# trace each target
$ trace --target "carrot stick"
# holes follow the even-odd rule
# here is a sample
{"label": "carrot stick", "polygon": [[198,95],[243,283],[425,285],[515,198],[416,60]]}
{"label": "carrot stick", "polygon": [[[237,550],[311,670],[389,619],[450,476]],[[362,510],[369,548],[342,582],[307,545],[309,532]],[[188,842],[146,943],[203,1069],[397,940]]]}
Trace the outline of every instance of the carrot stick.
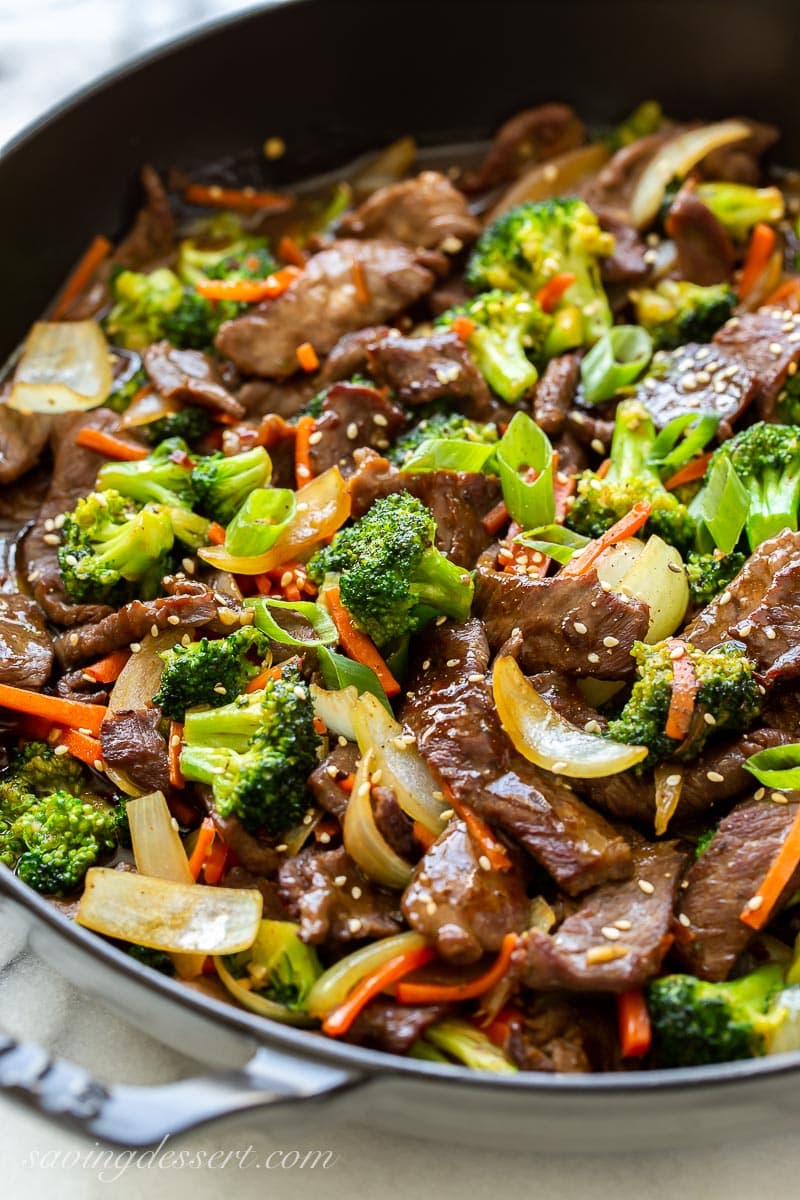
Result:
{"label": "carrot stick", "polygon": [[206,858],[203,870],[204,883],[211,886],[219,884],[226,867],[229,851],[228,847],[217,835]]}
{"label": "carrot stick", "polygon": [[488,533],[493,536],[497,533],[509,519],[509,513],[506,505],[504,501],[500,501],[481,519],[481,523]]}
{"label": "carrot stick", "polygon": [[185,782],[180,765],[180,759],[183,740],[183,724],[173,720],[170,724],[168,739],[168,756],[169,780],[172,787],[180,789],[185,788]]}
{"label": "carrot stick", "polygon": [[474,812],[472,808],[457,799],[449,785],[442,783],[442,789],[448,802],[456,813],[464,822],[471,840],[478,846],[481,854],[487,858],[492,869],[502,871],[510,869],[512,864],[503,846],[495,837],[487,823]]}
{"label": "carrot stick", "polygon": [[338,785],[344,792],[348,794],[352,793],[355,781],[355,773],[350,773],[342,779],[338,781]]}
{"label": "carrot stick", "polygon": [[296,351],[296,357],[301,367],[305,372],[310,373],[316,370],[319,366],[319,360],[313,345],[309,342],[304,342],[297,346]]}
{"label": "carrot stick", "polygon": [[237,189],[212,185],[190,184],[184,188],[183,197],[186,203],[203,207],[217,207],[247,211],[260,211],[283,212],[293,207],[295,198],[272,192],[261,192],[249,187]]}
{"label": "carrot stick", "polygon": [[800,305],[800,277],[793,276],[781,283],[763,302],[763,306],[769,306],[782,305],[797,312]]}
{"label": "carrot stick", "polygon": [[643,991],[639,988],[617,995],[618,1028],[622,1054],[623,1058],[639,1058],[647,1054],[652,1042],[652,1033],[649,1015]]}
{"label": "carrot stick", "polygon": [[85,290],[92,280],[98,268],[112,250],[112,243],[102,235],[97,235],[92,242],[69,276],[51,312],[50,320],[59,321],[67,311],[74,300]]}
{"label": "carrot stick", "polygon": [[297,663],[300,659],[293,658],[277,666],[272,667],[255,676],[247,685],[245,689],[245,693],[251,693],[263,689],[269,680],[279,679],[283,672],[283,667],[293,663]]}
{"label": "carrot stick", "polygon": [[75,444],[84,448],[92,450],[110,459],[120,461],[138,461],[147,457],[149,453],[148,449],[144,447],[94,428],[87,427],[80,430],[75,439]]}
{"label": "carrot stick", "polygon": [[754,226],[740,276],[738,290],[739,301],[743,300],[752,292],[765,269],[775,246],[776,238],[775,232],[770,226],[763,223],[759,223]]}
{"label": "carrot stick", "polygon": [[458,316],[452,322],[452,329],[462,341],[466,342],[475,330],[476,324],[473,320],[465,316]]}
{"label": "carrot stick", "polygon": [[537,291],[535,298],[542,310],[546,313],[552,313],[563,295],[576,280],[576,276],[569,272],[562,272],[554,276]]}
{"label": "carrot stick", "polygon": [[685,644],[678,640],[670,639],[670,643],[676,654],[679,648],[682,652],[679,657],[673,657],[673,679],[670,703],[665,728],[666,736],[681,741],[688,735],[695,708],[695,700],[698,688],[698,683],[693,663]]}
{"label": "carrot stick", "polygon": [[83,668],[83,673],[90,676],[99,683],[111,683],[116,681],[131,655],[129,650],[120,649],[112,652],[95,663]]}
{"label": "carrot stick", "polygon": [[414,821],[412,828],[414,838],[423,848],[427,852],[436,840],[437,835],[435,834],[419,821]]}
{"label": "carrot stick", "polygon": [[325,596],[331,617],[336,627],[340,643],[345,652],[350,658],[371,668],[378,678],[388,697],[397,695],[401,689],[373,642],[364,634],[355,627],[347,610],[342,604],[338,586],[325,590]]}
{"label": "carrot stick", "polygon": [[671,490],[702,478],[705,474],[713,452],[709,452],[691,460],[671,476],[664,484],[665,489]]}
{"label": "carrot stick", "polygon": [[279,258],[286,263],[290,264],[302,269],[306,264],[308,256],[298,243],[289,235],[283,235],[280,240],[277,247],[277,253]]}
{"label": "carrot stick", "polygon": [[511,1004],[503,1008],[485,1028],[486,1035],[493,1044],[503,1049],[515,1027],[523,1022],[523,1014]]}
{"label": "carrot stick", "polygon": [[352,271],[354,287],[356,298],[359,304],[365,305],[369,303],[370,297],[361,263],[358,258],[355,258],[352,266]]}
{"label": "carrot stick", "polygon": [[596,472],[595,473],[598,478],[603,479],[606,477],[611,466],[611,459],[606,457],[600,464]]}
{"label": "carrot stick", "polygon": [[211,544],[216,545],[223,545],[225,541],[226,532],[224,527],[218,522],[212,521],[208,530],[208,537]]}
{"label": "carrot stick", "polygon": [[103,706],[78,702],[33,692],[9,685],[0,684],[0,706],[16,712],[24,713],[49,719],[54,724],[85,730],[97,737],[100,732],[100,728],[107,711]]}
{"label": "carrot stick", "polygon": [[608,548],[627,538],[631,537],[645,525],[650,515],[651,505],[647,502],[639,502],[634,505],[629,513],[617,522],[600,537],[591,541],[561,569],[561,576],[578,576],[588,572],[602,553]]}
{"label": "carrot stick", "polygon": [[421,1005],[453,1002],[454,1003],[479,997],[496,985],[508,971],[512,954],[518,943],[518,935],[512,932],[505,935],[495,961],[489,969],[468,982],[451,985],[445,985],[411,982],[398,984],[395,990],[396,999],[402,1004]]}
{"label": "carrot stick", "polygon": [[216,835],[214,824],[212,818],[206,817],[199,828],[197,838],[189,860],[189,868],[193,878],[197,880],[209,853]]}
{"label": "carrot stick", "polygon": [[310,456],[310,438],[314,431],[315,421],[312,416],[306,415],[299,418],[296,427],[297,431],[295,441],[295,471],[297,486],[302,487],[312,479],[313,475]]}
{"label": "carrot stick", "polygon": [[206,299],[213,301],[228,300],[250,303],[254,303],[269,299],[276,299],[286,291],[302,272],[297,266],[286,266],[261,280],[235,279],[216,280],[210,279],[201,279],[196,282],[195,287],[198,293]]}
{"label": "carrot stick", "polygon": [[323,1021],[322,1031],[329,1036],[336,1037],[346,1033],[358,1015],[367,1003],[387,987],[412,971],[424,966],[435,957],[435,953],[430,947],[424,946],[394,956],[360,980],[343,1003],[337,1006]]}
{"label": "carrot stick", "polygon": [[82,733],[74,729],[64,730],[59,738],[59,744],[67,747],[69,754],[80,761],[98,770],[103,770],[102,747],[99,739]]}
{"label": "carrot stick", "polygon": [[756,930],[763,928],[800,863],[800,807],[798,807],[793,823],[778,853],[754,895],[746,904],[739,917],[742,922]]}

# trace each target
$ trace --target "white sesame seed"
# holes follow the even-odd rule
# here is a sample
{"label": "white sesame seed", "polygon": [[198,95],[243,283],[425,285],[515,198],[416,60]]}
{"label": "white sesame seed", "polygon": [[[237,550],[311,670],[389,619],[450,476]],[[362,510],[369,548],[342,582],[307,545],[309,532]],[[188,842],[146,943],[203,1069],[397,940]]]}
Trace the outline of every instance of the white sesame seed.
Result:
{"label": "white sesame seed", "polygon": [[306,813],[302,819],[302,825],[307,826],[312,823],[313,817],[311,813]]}
{"label": "white sesame seed", "polygon": [[440,627],[446,622],[447,618],[445,615],[441,615],[436,619],[435,623],[436,627]]}
{"label": "white sesame seed", "polygon": [[689,917],[685,913],[681,913],[678,917],[679,924],[685,928],[689,928],[691,924]]}
{"label": "white sesame seed", "polygon": [[738,633],[743,637],[748,637],[752,632],[753,627],[751,622],[743,622],[738,628]]}
{"label": "white sesame seed", "polygon": [[101,772],[105,771],[104,763],[99,759],[95,759],[92,765],[96,771]]}
{"label": "white sesame seed", "polygon": [[622,931],[627,931],[631,930],[632,926],[631,922],[626,919],[619,919],[614,922],[614,926],[618,929]]}
{"label": "white sesame seed", "polygon": [[479,673],[474,673],[468,676],[468,681],[471,683],[479,683],[484,682],[485,676]]}
{"label": "white sesame seed", "polygon": [[220,682],[213,686],[213,691],[218,694],[223,696],[227,694],[227,689]]}
{"label": "white sesame seed", "polygon": [[338,768],[332,763],[326,766],[325,769],[326,772],[330,778],[335,780],[338,778],[339,772]]}
{"label": "white sesame seed", "polygon": [[683,645],[679,645],[670,650],[669,658],[674,661],[680,660],[683,657],[685,652]]}
{"label": "white sesame seed", "polygon": [[431,900],[428,900],[425,905],[426,913],[431,916],[435,914],[437,907],[435,903]]}
{"label": "white sesame seed", "polygon": [[68,754],[68,748],[64,744],[55,746],[53,754],[60,757]]}
{"label": "white sesame seed", "polygon": [[757,800],[762,800],[766,794],[766,789],[763,787],[759,787],[754,794],[754,798]]}
{"label": "white sesame seed", "polygon": [[574,628],[577,633],[583,635],[587,633],[587,626],[583,622],[577,621],[574,624]]}
{"label": "white sesame seed", "polygon": [[729,590],[724,590],[720,595],[718,599],[720,604],[727,605],[731,600],[731,594]]}
{"label": "white sesame seed", "polygon": [[711,782],[715,783],[719,783],[724,782],[724,776],[720,772],[713,770],[709,770],[706,774],[706,778]]}
{"label": "white sesame seed", "polygon": [[347,923],[349,931],[354,934],[359,932],[362,927],[362,921],[358,918],[350,918]]}
{"label": "white sesame seed", "polygon": [[599,654],[592,652],[587,655],[587,659],[589,662],[594,664],[599,663],[600,659]]}
{"label": "white sesame seed", "polygon": [[676,787],[680,785],[682,777],[679,773],[671,774],[667,776],[665,781],[669,787]]}
{"label": "white sesame seed", "polygon": [[750,898],[746,903],[745,907],[750,911],[756,911],[761,908],[763,901],[763,897],[759,895]]}
{"label": "white sesame seed", "polygon": [[282,843],[275,847],[276,851],[280,853],[286,852],[288,849],[288,844]]}
{"label": "white sesame seed", "polygon": [[614,945],[600,945],[587,950],[585,959],[587,966],[602,964],[627,956],[629,952],[626,947]]}
{"label": "white sesame seed", "polygon": [[320,430],[314,430],[309,436],[308,441],[310,445],[314,446],[319,444],[322,440],[323,436],[323,432]]}
{"label": "white sesame seed", "polygon": [[775,640],[777,635],[775,629],[771,626],[764,626],[763,630],[765,637],[769,640]]}
{"label": "white sesame seed", "polygon": [[182,560],[182,566],[184,571],[188,574],[194,574],[195,570],[195,563],[193,559],[187,557]]}
{"label": "white sesame seed", "polygon": [[328,844],[331,840],[331,834],[325,831],[320,834],[318,838],[319,842],[323,844]]}
{"label": "white sesame seed", "polygon": [[341,874],[334,877],[333,881],[335,886],[342,887],[346,884],[347,880],[347,876]]}
{"label": "white sesame seed", "polygon": [[374,424],[380,427],[387,427],[388,423],[388,419],[384,414],[376,412],[377,413],[373,413],[372,418]]}
{"label": "white sesame seed", "polygon": [[655,889],[654,885],[650,882],[641,878],[640,880],[637,880],[637,885],[642,892],[647,895],[651,895],[654,893]]}
{"label": "white sesame seed", "polygon": [[777,357],[782,354],[782,346],[778,342],[773,342],[769,344],[769,349],[770,353]]}
{"label": "white sesame seed", "polygon": [[481,855],[478,860],[479,865],[483,871],[487,871],[491,870],[491,863],[489,859],[486,855]]}
{"label": "white sesame seed", "polygon": [[706,712],[703,716],[704,722],[710,726],[714,726],[716,723],[716,718],[710,712]]}
{"label": "white sesame seed", "polygon": [[446,664],[448,668],[453,668],[459,665],[459,659],[455,658],[450,658],[452,659],[448,659]]}
{"label": "white sesame seed", "polygon": [[615,941],[619,939],[621,935],[619,930],[613,926],[603,926],[600,933],[609,941]]}
{"label": "white sesame seed", "polygon": [[605,444],[598,438],[593,438],[590,444],[590,448],[600,455],[604,455],[606,452]]}
{"label": "white sesame seed", "polygon": [[53,545],[58,545],[60,542],[60,538],[58,534],[52,533],[46,533],[42,539],[46,544]]}
{"label": "white sesame seed", "polygon": [[[191,645],[191,636],[186,632],[181,638],[181,646],[187,647]],[[137,649],[141,649],[140,645]],[[131,648],[133,651],[133,644]]]}
{"label": "white sesame seed", "polygon": [[584,731],[588,733],[595,734],[601,732],[601,727],[598,721],[594,719],[590,719],[584,726]]}
{"label": "white sesame seed", "polygon": [[131,653],[136,654],[141,652],[142,647],[140,643],[134,642],[130,644]]}
{"label": "white sesame seed", "polygon": [[619,641],[616,637],[610,636],[606,636],[603,640],[603,645],[608,648],[613,648],[619,645]]}
{"label": "white sesame seed", "polygon": [[431,659],[425,659],[422,664],[422,670],[425,671],[429,670],[431,666]]}
{"label": "white sesame seed", "polygon": [[772,791],[770,798],[772,802],[780,804],[788,804],[788,797],[784,793],[777,791]]}
{"label": "white sesame seed", "polygon": [[356,885],[351,888],[351,896],[357,900],[361,898],[362,894],[362,889]]}
{"label": "white sesame seed", "polygon": [[355,440],[358,435],[358,426],[354,421],[348,424],[346,431],[346,435],[349,440]]}

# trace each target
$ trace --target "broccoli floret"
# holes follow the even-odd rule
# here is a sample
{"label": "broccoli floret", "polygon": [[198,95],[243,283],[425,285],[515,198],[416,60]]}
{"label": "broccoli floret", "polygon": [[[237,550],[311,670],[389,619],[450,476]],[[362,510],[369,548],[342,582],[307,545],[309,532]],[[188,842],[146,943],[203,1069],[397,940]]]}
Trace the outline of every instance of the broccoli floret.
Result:
{"label": "broccoli floret", "polygon": [[133,398],[139,390],[147,384],[148,378],[144,368],[140,368],[123,382],[114,384],[111,392],[105,402],[106,407],[119,414],[124,413],[128,408]]}
{"label": "broccoli floret", "polygon": [[287,668],[279,678],[269,680],[262,691],[240,697],[238,701],[213,710],[187,712],[180,768],[187,779],[211,785],[217,810],[224,817],[237,816],[248,830],[280,835],[301,819],[308,805],[307,778],[317,764],[320,739],[314,728],[314,710],[308,688],[298,670]]}
{"label": "broccoli floret", "polygon": [[137,428],[138,432],[152,445],[156,445],[166,440],[177,438],[182,440],[191,446],[205,436],[213,426],[213,419],[208,410],[193,406],[186,406]]}
{"label": "broccoli floret", "polygon": [[162,319],[161,335],[178,348],[204,350],[212,346],[217,332],[223,323],[240,315],[244,306],[237,302],[228,300],[210,301],[191,288],[183,289],[179,303]]}
{"label": "broccoli floret", "polygon": [[718,823],[713,826],[701,834],[698,838],[695,845],[694,852],[695,860],[707,851],[715,837],[718,827]]}
{"label": "broccoli floret", "polygon": [[756,223],[774,223],[783,219],[785,206],[784,197],[778,186],[760,188],[735,182],[715,181],[698,184],[696,190],[698,196],[735,240],[744,242]]}
{"label": "broccoli floret", "polygon": [[265,487],[269,484],[272,471],[271,461],[265,449],[259,446],[234,456],[225,456],[220,452],[198,459],[192,472],[192,482],[199,511],[225,525],[232,519],[247,497],[254,489]]}
{"label": "broccoli floret", "polygon": [[686,506],[664,487],[652,458],[656,435],[655,427],[644,405],[636,398],[620,402],[616,410],[615,425],[610,454],[610,467],[603,478],[592,472],[585,472],[579,477],[576,498],[564,522],[569,528],[590,538],[598,537],[629,512],[635,503],[646,500],[653,506],[646,527],[646,533],[657,535],[684,554],[694,545],[695,523]]}
{"label": "broccoli floret", "polygon": [[664,122],[664,114],[661,104],[654,100],[647,100],[638,105],[636,109],[605,138],[613,152],[639,139],[658,131]]}
{"label": "broccoli floret", "polygon": [[162,505],[191,508],[194,498],[192,482],[192,464],[186,443],[177,437],[161,442],[147,458],[135,461],[109,461],[99,470],[96,487],[101,491],[113,490],[141,505],[151,502]]}
{"label": "broccoli floret", "polygon": [[261,923],[255,942],[251,948],[241,953],[223,957],[223,966],[234,979],[247,981],[247,991],[293,1011],[303,1011],[306,999],[313,985],[323,972],[315,948],[307,945],[298,938],[299,926],[291,922],[265,919]]}
{"label": "broccoli floret", "polygon": [[573,198],[557,198],[545,201],[525,203],[505,212],[486,228],[476,244],[467,269],[467,280],[476,291],[498,288],[507,291],[523,291],[536,295],[540,288],[556,275],[571,272],[576,280],[564,293],[561,303],[578,306],[582,312],[586,344],[593,344],[612,324],[612,315],[600,278],[598,259],[611,253],[614,246],[614,236],[601,230],[595,215],[584,201]]}
{"label": "broccoli floret", "polygon": [[127,950],[128,956],[162,974],[169,976],[174,976],[175,972],[173,961],[166,952],[135,944],[130,944]]}
{"label": "broccoli floret", "polygon": [[412,1049],[412,1056],[432,1061],[463,1065],[473,1069],[502,1074],[516,1073],[517,1069],[485,1033],[469,1021],[456,1017],[451,1017],[432,1024]]}
{"label": "broccoli floret", "polygon": [[706,479],[720,457],[728,460],[749,495],[749,505],[745,528],[751,550],[785,528],[798,529],[798,505],[800,501],[800,433],[795,426],[758,422],[726,441],[716,450],[708,468]]}
{"label": "broccoli floret", "polygon": [[111,339],[128,349],[141,350],[164,336],[164,321],[182,302],[184,289],[180,279],[169,268],[160,268],[148,274],[122,270],[113,277],[111,287],[113,306],[106,321],[106,330]]}
{"label": "broccoli floret", "polygon": [[495,423],[481,423],[470,420],[459,413],[437,411],[432,415],[424,418],[402,435],[388,453],[389,460],[396,465],[402,466],[426,440],[437,438],[457,440],[481,444],[495,444],[498,440],[499,434]]}
{"label": "broccoli floret", "polygon": [[174,543],[173,527],[168,510],[149,505],[139,510],[129,499],[111,490],[82,497],[72,512],[66,515],[57,554],[60,571],[67,595],[75,603],[93,602],[117,605],[133,598],[153,598],[158,592],[160,582],[168,568],[168,556]]}
{"label": "broccoli floret", "polygon": [[63,895],[76,889],[89,869],[103,852],[113,849],[117,842],[115,817],[112,808],[100,808],[64,790],[59,790],[34,804],[14,822],[12,832],[26,847],[17,864],[17,873],[22,880],[37,891],[53,895]]}
{"label": "broccoli floret", "polygon": [[464,622],[470,614],[474,585],[468,573],[445,557],[434,545],[436,524],[430,512],[417,498],[404,491],[376,501],[362,518],[336,535],[331,545],[318,552],[309,562],[309,577],[320,585],[327,574],[338,573],[341,599],[355,621],[380,648],[418,629],[434,616],[445,615]]}
{"label": "broccoli floret", "polygon": [[177,271],[184,283],[191,286],[203,278],[263,278],[273,272],[277,265],[265,238],[247,234],[237,214],[224,212],[216,215],[209,220],[202,232],[202,245],[196,239],[183,239],[179,245]]}
{"label": "broccoli floret", "polygon": [[727,555],[712,552],[707,554],[691,551],[686,562],[686,571],[692,603],[701,607],[707,605],[725,588],[744,566],[747,557],[742,553],[735,551]]}
{"label": "broccoli floret", "polygon": [[737,300],[734,290],[727,284],[704,286],[682,281],[664,280],[654,288],[642,289],[631,293],[637,321],[652,335],[656,348],[671,349],[688,342],[709,342],[716,330],[732,316]]}
{"label": "broccoli floret", "polygon": [[[158,690],[153,697],[153,703],[160,706],[166,716],[182,723],[187,709],[200,705],[208,705],[215,708],[228,703],[242,692],[247,684],[257,673],[269,649],[269,638],[252,626],[243,626],[227,636],[216,640],[203,639],[187,646],[179,644],[161,654],[164,666]],[[249,656],[254,651],[258,657],[258,662],[253,662]]]}
{"label": "broccoli floret", "polygon": [[494,392],[503,399],[513,402],[519,399],[531,388],[538,378],[538,367],[543,360],[545,343],[553,320],[530,295],[494,289],[479,295],[466,304],[450,309],[438,318],[436,325],[449,326],[457,318],[468,318],[475,326],[467,340],[467,345],[478,369]]}
{"label": "broccoli floret", "polygon": [[[698,757],[712,733],[733,732],[744,730],[759,713],[762,699],[752,663],[747,657],[741,644],[731,641],[705,651],[687,644],[684,653],[689,655],[698,684],[691,727],[686,737],[680,741],[668,736],[665,730],[671,701],[675,666],[672,656],[675,643],[667,639],[652,645],[635,642],[632,652],[637,668],[637,680],[620,715],[608,723],[608,736],[618,741],[648,747],[649,753],[643,767],[650,768],[666,757],[687,761]],[[706,716],[712,717],[714,722],[707,722]]]}
{"label": "broccoli floret", "polygon": [[52,746],[44,742],[30,741],[10,754],[8,775],[4,777],[23,789],[39,797],[61,789],[79,794],[85,783],[85,773],[79,761],[67,755],[56,755]]}
{"label": "broccoli floret", "polygon": [[651,982],[647,990],[647,1003],[652,1025],[654,1053],[659,1066],[667,1068],[725,1062],[767,1054],[770,1037],[783,1020],[783,1010],[770,1004],[783,985],[783,973],[779,964],[768,964],[738,979],[727,982],[709,983],[688,975],[669,975]]}

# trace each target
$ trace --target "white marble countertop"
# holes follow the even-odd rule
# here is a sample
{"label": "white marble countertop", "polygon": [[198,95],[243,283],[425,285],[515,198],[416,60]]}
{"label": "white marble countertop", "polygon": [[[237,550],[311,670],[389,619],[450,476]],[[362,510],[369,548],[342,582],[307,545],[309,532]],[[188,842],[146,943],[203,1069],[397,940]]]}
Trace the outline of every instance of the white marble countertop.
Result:
{"label": "white marble countertop", "polygon": [[[590,1195],[598,1200],[750,1199],[769,1193],[773,1200],[796,1196],[800,1164],[800,1141],[792,1137],[765,1139],[699,1152],[663,1154],[656,1145],[625,1156],[585,1159],[468,1150],[373,1132],[364,1126],[336,1121],[335,1113],[316,1118],[310,1129],[298,1109],[297,1125],[270,1136],[268,1114],[260,1121],[254,1117],[233,1129],[213,1128],[175,1140],[171,1147],[198,1156],[226,1152],[204,1167],[165,1168],[128,1165],[124,1156],[106,1170],[80,1164],[98,1148],[2,1098],[0,1102],[0,1160],[2,1197],[31,1200],[92,1200],[110,1193],[121,1200],[156,1197],[167,1191],[172,1200],[218,1198],[225,1189],[243,1198],[344,1200],[353,1196],[454,1200],[468,1192],[472,1200],[493,1200],[500,1194],[518,1193],[535,1200],[576,1200]],[[65,94],[122,60],[169,36],[227,12],[252,6],[249,0],[0,0],[0,144]],[[60,977],[28,952],[24,940],[0,911],[0,1026],[16,1036],[36,1040],[93,1071],[102,1079],[144,1083],[168,1082],[197,1069],[195,1065],[134,1029]],[[332,1150],[337,1160],[326,1169],[239,1170],[232,1153],[251,1146],[264,1164],[271,1151]]]}

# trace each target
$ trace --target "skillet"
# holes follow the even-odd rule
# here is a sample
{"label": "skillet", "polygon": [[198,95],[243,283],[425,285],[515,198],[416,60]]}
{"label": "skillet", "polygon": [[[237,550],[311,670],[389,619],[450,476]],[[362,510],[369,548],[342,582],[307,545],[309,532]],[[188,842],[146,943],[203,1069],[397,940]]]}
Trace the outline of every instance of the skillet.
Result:
{"label": "skillet", "polygon": [[[193,168],[230,159],[257,181],[278,187],[334,167],[410,131],[424,144],[463,142],[486,136],[508,114],[544,99],[563,98],[598,124],[612,123],[645,96],[656,95],[674,116],[715,118],[746,111],[782,127],[781,160],[800,164],[800,122],[791,103],[800,30],[800,12],[792,1],[694,0],[530,0],[526,3],[357,4],[296,0],[219,23],[108,76],[15,140],[0,158],[0,226],[5,232],[4,287],[0,289],[0,362],[12,351],[95,232],[118,234],[132,214],[141,162]],[[306,1124],[319,1104],[387,1129],[476,1145],[581,1152],[712,1141],[796,1126],[800,1053],[687,1070],[574,1077],[528,1074],[495,1077],[346,1046],[270,1023],[150,971],[71,922],[0,866],[0,905],[25,927],[33,950],[148,1032],[214,1067],[209,1074],[156,1089],[99,1084],[79,1068],[0,1034],[0,1088],[96,1138],[131,1145],[149,1144],[207,1121],[248,1110],[270,1108],[269,1121],[296,1121],[298,1102]],[[289,152],[263,176],[259,147],[273,134],[284,138]]]}

